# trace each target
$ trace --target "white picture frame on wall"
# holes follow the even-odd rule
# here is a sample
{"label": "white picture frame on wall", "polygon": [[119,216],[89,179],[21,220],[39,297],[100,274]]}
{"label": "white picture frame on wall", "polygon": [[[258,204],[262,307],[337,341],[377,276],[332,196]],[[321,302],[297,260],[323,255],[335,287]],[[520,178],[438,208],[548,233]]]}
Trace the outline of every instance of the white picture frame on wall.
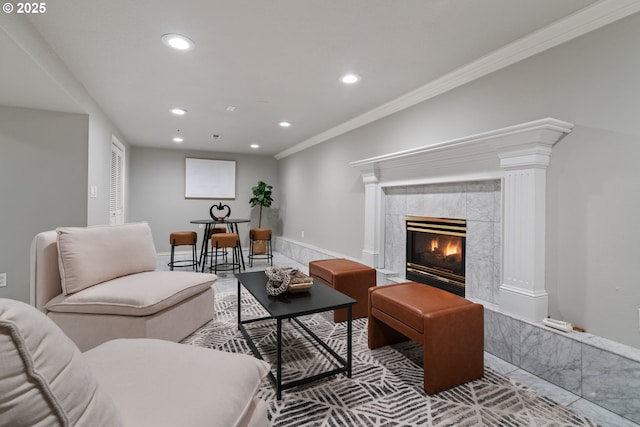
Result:
{"label": "white picture frame on wall", "polygon": [[236,199],[236,162],[228,160],[220,160],[193,158],[185,158],[185,199]]}

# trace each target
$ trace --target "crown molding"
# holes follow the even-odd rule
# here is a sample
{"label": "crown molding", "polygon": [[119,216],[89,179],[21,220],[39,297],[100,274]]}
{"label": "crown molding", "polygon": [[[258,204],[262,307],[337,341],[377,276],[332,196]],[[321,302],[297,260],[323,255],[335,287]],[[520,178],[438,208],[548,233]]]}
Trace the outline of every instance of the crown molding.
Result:
{"label": "crown molding", "polygon": [[406,94],[365,113],[303,141],[290,148],[275,155],[278,160],[321,143],[422,102],[544,51],[640,11],[640,0],[601,0],[577,12],[538,30],[472,62],[462,66],[439,78]]}

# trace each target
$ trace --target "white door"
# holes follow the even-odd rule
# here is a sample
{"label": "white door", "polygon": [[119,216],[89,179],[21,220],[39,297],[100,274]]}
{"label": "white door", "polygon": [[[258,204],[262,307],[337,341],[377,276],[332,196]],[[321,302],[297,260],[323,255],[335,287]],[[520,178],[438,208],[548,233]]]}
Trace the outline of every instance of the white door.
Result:
{"label": "white door", "polygon": [[109,221],[111,225],[123,224],[124,220],[124,157],[125,147],[113,136],[112,141],[111,166],[111,181],[110,188],[109,211]]}

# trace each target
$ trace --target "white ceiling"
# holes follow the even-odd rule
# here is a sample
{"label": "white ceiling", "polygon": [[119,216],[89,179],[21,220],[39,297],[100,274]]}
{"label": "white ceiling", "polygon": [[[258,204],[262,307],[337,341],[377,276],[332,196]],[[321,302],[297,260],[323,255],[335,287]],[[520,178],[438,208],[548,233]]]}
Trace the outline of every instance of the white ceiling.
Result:
{"label": "white ceiling", "polygon": [[[393,100],[487,54],[596,2],[592,0],[189,0],[181,1],[121,0],[59,0],[47,3],[47,13],[29,16],[30,22],[131,145],[274,155]],[[0,31],[0,105],[6,105],[76,112],[84,110],[40,62],[20,49],[19,43]],[[185,34],[196,42],[196,50],[185,52],[172,51],[160,42],[161,35],[172,32]],[[346,71],[362,75],[362,82],[348,87],[337,80]],[[190,112],[182,118],[170,115],[169,107],[182,106]],[[178,131],[186,140],[179,146],[170,140]],[[294,123],[286,130],[277,125],[281,119]],[[248,148],[251,143],[261,144],[259,150]],[[231,113],[224,109],[230,104],[237,108]],[[212,133],[221,135],[217,141],[211,139]]]}

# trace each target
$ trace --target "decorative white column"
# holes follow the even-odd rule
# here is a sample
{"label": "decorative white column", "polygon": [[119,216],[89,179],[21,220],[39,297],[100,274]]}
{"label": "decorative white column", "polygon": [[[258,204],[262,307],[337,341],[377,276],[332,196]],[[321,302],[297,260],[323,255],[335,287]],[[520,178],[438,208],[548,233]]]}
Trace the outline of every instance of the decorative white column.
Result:
{"label": "decorative white column", "polygon": [[382,204],[382,192],[376,171],[372,169],[361,172],[362,177],[365,188],[364,229],[364,246],[362,252],[362,261],[369,266],[376,268],[381,267],[377,264],[384,258],[381,255],[384,243],[383,241],[384,229],[383,225],[384,211]]}
{"label": "decorative white column", "polygon": [[504,171],[503,183],[503,280],[500,287],[499,302],[502,311],[513,314],[530,321],[541,321],[548,314],[548,296],[545,283],[546,181],[546,172],[552,147],[557,138],[551,142],[536,142],[516,150],[499,153],[500,165]]}

